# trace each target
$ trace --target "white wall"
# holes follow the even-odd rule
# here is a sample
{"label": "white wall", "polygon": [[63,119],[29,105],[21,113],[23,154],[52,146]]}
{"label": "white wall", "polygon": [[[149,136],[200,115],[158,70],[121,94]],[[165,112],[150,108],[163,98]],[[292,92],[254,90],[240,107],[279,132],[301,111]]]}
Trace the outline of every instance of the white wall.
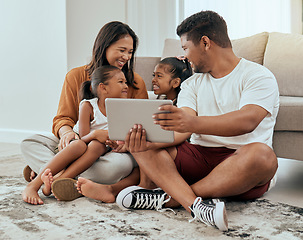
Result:
{"label": "white wall", "polygon": [[[183,11],[175,11],[183,5],[184,0],[69,0],[0,0],[0,68],[1,72],[0,103],[0,142],[13,142],[17,143],[31,134],[41,132],[51,132],[52,118],[55,116],[62,86],[66,72],[72,68],[85,64],[89,62],[95,37],[102,26],[109,21],[117,20],[128,23],[138,36],[140,41],[137,56],[161,56],[164,38],[176,38],[175,29],[182,19]],[[294,20],[298,18],[301,16],[293,16]]]}
{"label": "white wall", "polygon": [[51,131],[52,119],[56,112],[59,95],[63,79],[67,69],[66,47],[65,2],[60,0],[54,0],[50,1],[46,0],[2,0],[0,4],[0,30],[1,34],[0,43],[0,63],[1,77],[0,100],[0,141],[13,142],[18,142],[32,132],[47,131]]}
{"label": "white wall", "polygon": [[220,14],[225,20],[227,24],[229,36],[232,39],[236,39],[250,36],[264,31],[271,32],[296,33],[302,34],[302,0],[227,0],[184,0],[184,16],[186,17],[202,10],[213,10]]}
{"label": "white wall", "polygon": [[102,26],[108,22],[113,21],[120,21],[125,22],[126,16],[125,17],[126,12],[125,8],[126,2],[125,0],[86,0],[88,1],[80,0],[67,0],[66,5],[67,43],[67,50],[68,70],[69,70],[75,67],[85,65],[90,61],[94,42],[97,35]]}
{"label": "white wall", "polygon": [[0,29],[1,33],[0,44],[0,68],[1,72],[0,105],[0,142],[13,142],[18,143],[31,134],[51,132],[52,120],[56,113],[62,85],[67,71],[75,67],[83,65],[89,62],[95,38],[100,29],[105,23],[115,20],[126,22],[126,0],[90,0],[86,1],[80,0],[26,0],[0,0]]}
{"label": "white wall", "polygon": [[157,57],[162,55],[162,51],[164,46],[164,40],[167,38],[179,38],[176,34],[176,27],[179,23],[177,13],[178,13],[177,9],[179,5],[179,0],[143,0],[127,0],[127,22],[136,33],[139,39],[139,45],[137,53],[137,56],[153,56]]}

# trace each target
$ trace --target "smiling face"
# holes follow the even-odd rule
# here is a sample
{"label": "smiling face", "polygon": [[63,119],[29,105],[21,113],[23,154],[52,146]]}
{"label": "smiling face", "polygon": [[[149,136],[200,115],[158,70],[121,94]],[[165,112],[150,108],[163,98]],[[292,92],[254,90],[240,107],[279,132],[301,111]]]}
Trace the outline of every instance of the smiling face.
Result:
{"label": "smiling face", "polygon": [[124,74],[122,73],[124,72],[119,71],[110,79],[107,82],[105,86],[107,94],[106,98],[107,97],[114,98],[127,98],[127,94],[128,88],[127,82]]}
{"label": "smiling face", "polygon": [[210,71],[209,65],[209,59],[207,54],[206,51],[207,45],[206,47],[202,41],[202,39],[196,46],[191,40],[187,40],[187,36],[185,34],[181,36],[181,41],[182,47],[185,53],[185,56],[191,64],[196,74],[197,73],[206,73]]}
{"label": "smiling face", "polygon": [[133,54],[133,40],[131,36],[130,35],[126,35],[120,39],[109,46],[106,50],[106,58],[108,62],[110,65],[118,67],[120,69],[130,60]]}
{"label": "smiling face", "polygon": [[170,72],[166,69],[168,66],[160,64],[157,64],[154,70],[152,82],[153,86],[153,90],[156,95],[158,95],[165,94],[168,98],[169,99],[173,100],[175,98],[176,94],[175,88],[180,85],[179,84],[180,80],[178,79],[173,79]]}

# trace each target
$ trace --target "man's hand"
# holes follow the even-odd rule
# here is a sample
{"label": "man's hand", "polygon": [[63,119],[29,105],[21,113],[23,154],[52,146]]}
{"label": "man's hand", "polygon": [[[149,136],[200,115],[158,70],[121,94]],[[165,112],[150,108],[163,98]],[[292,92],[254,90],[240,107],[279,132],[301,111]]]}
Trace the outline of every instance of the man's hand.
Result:
{"label": "man's hand", "polygon": [[195,115],[196,115],[194,111],[190,109],[190,110],[181,109],[171,105],[164,105],[159,108],[162,111],[168,112],[166,113],[158,113],[153,115],[154,123],[160,125],[162,129],[167,130],[175,131],[181,133],[192,132],[192,127],[194,123],[195,125],[194,119]]}
{"label": "man's hand", "polygon": [[61,137],[59,142],[58,149],[60,151],[66,147],[71,141],[71,140],[75,139],[79,139],[79,137],[76,133],[71,130],[68,131],[61,136],[63,137]]}
{"label": "man's hand", "polygon": [[149,150],[151,145],[151,142],[146,141],[146,133],[145,129],[143,129],[141,125],[134,125],[134,127],[130,130],[125,139],[124,145],[125,143],[125,148],[131,153],[141,152]]}

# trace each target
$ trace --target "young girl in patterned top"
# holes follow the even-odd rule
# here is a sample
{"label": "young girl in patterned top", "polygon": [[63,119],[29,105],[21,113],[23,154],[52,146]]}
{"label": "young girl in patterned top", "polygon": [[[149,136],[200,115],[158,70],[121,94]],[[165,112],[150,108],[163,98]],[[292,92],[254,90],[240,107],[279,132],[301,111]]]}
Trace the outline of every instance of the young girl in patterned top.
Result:
{"label": "young girl in patterned top", "polygon": [[182,60],[175,57],[168,57],[160,61],[155,67],[152,81],[154,94],[158,95],[158,99],[163,97],[172,100],[174,105],[176,106],[178,93],[180,92],[180,86],[182,82],[192,75],[192,69],[190,64],[187,59]]}
{"label": "young girl in patterned top", "polygon": [[[182,82],[192,75],[192,69],[190,63],[185,59],[181,59],[174,57],[169,57],[160,61],[156,66],[154,70],[152,82],[153,86],[154,94],[158,95],[158,99],[163,98],[172,100],[174,105],[176,105],[178,93],[180,92],[180,86]],[[98,200],[104,201],[104,195],[111,195],[115,199],[118,193],[118,192],[109,194],[109,192],[104,190],[104,184],[100,184],[87,179],[80,176],[77,183],[77,188],[80,193],[87,197]],[[151,184],[148,179],[143,172],[140,172],[140,185],[146,187]],[[118,147],[112,151],[118,151],[116,150],[120,148],[119,144]],[[128,178],[130,177],[126,177],[125,180]]]}

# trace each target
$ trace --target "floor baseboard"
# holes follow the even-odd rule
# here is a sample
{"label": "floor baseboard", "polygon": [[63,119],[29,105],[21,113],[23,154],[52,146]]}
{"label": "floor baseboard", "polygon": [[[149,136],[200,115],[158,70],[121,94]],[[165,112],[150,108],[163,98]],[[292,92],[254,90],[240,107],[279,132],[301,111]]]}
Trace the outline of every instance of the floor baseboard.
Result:
{"label": "floor baseboard", "polygon": [[0,127],[0,142],[9,143],[13,143],[20,144],[22,140],[26,139],[27,138],[32,135],[36,134],[49,135],[50,133],[51,132],[39,131],[34,131],[15,129],[1,129]]}

